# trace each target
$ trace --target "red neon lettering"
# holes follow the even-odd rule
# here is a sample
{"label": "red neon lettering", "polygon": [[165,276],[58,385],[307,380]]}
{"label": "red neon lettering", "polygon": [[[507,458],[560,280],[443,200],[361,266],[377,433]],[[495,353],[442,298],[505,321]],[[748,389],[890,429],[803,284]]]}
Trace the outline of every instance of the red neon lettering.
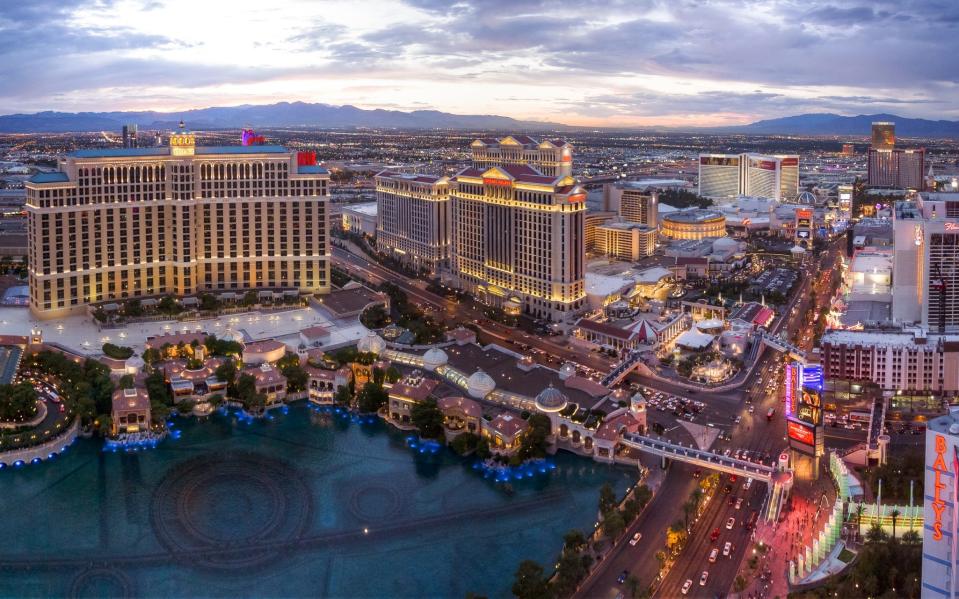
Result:
{"label": "red neon lettering", "polygon": [[941,481],[941,474],[946,471],[946,467],[944,459],[944,453],[946,450],[946,441],[944,437],[940,435],[936,435],[935,442],[935,449],[937,456],[933,464],[934,474],[934,489],[933,502],[930,504],[934,513],[933,534],[933,539],[937,541],[942,539],[942,515],[945,508],[945,503],[941,498],[940,491],[946,487]]}

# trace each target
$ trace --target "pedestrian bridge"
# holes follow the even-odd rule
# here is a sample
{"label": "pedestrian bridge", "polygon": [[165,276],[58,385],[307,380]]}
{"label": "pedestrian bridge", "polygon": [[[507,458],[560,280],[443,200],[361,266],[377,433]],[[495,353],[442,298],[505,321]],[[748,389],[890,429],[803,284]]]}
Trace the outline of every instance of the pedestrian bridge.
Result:
{"label": "pedestrian bridge", "polygon": [[663,457],[680,461],[706,468],[753,479],[771,485],[773,481],[773,474],[777,471],[772,467],[734,458],[678,444],[672,442],[631,433],[625,433],[619,442],[628,447]]}
{"label": "pedestrian bridge", "polygon": [[612,369],[604,378],[600,380],[600,384],[609,388],[623,380],[641,361],[643,351],[637,350],[632,350],[626,354],[623,360]]}
{"label": "pedestrian bridge", "polygon": [[764,331],[759,334],[761,342],[777,351],[783,353],[787,353],[795,360],[804,362],[806,358],[806,353],[795,345],[779,337]]}

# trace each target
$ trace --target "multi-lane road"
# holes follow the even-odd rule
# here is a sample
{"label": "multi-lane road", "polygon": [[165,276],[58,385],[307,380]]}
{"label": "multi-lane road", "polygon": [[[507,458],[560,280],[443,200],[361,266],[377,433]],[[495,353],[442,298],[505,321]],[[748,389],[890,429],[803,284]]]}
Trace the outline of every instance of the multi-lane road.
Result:
{"label": "multi-lane road", "polygon": [[[712,597],[725,595],[730,589],[744,559],[751,552],[750,531],[743,524],[755,510],[759,520],[766,492],[765,484],[753,483],[748,491],[743,488],[745,481],[732,482],[724,475],[719,490],[691,531],[686,546],[656,592],[659,597],[680,597],[685,580],[692,580],[687,597]],[[715,451],[745,450],[767,462],[786,446],[780,389],[782,357],[767,350],[754,367],[751,386],[718,394],[703,390],[693,395],[683,387],[631,373],[626,381],[666,393],[704,401],[708,407],[696,417],[698,424],[712,423],[732,434],[732,441],[714,446]],[[615,580],[626,569],[644,584],[653,584],[660,566],[654,555],[665,547],[666,527],[683,516],[682,507],[697,483],[691,466],[672,464],[659,490],[639,520],[630,527],[629,536],[638,531],[642,533],[642,540],[636,547],[623,542],[605,558],[575,596],[615,598],[623,589]],[[528,335],[485,318],[482,306],[470,301],[458,302],[427,291],[408,279],[360,256],[335,247],[332,256],[338,266],[373,283],[388,281],[397,285],[415,302],[440,314],[446,322],[472,322],[480,325],[484,333],[508,346],[520,345],[540,350],[537,360],[554,367],[569,359],[598,372],[607,372],[615,361],[596,353],[576,350],[543,337]],[[810,306],[810,289],[816,289],[818,309],[828,300],[825,282],[815,275],[834,269],[840,246],[838,242],[829,246],[817,260],[807,259],[799,287],[786,306],[783,318],[774,327],[773,333],[784,333],[790,340],[803,323]],[[833,429],[831,437],[849,438],[849,445],[862,438],[849,431]],[[811,348],[811,335],[801,335],[801,347]],[[719,554],[715,563],[710,563],[707,558],[714,547]],[[669,425],[669,417],[652,414],[653,419]],[[725,542],[731,542],[730,556],[722,556]],[[776,408],[772,421],[766,421],[768,408]],[[699,585],[703,571],[709,572],[705,585]],[[732,529],[726,529],[729,518],[736,520]],[[737,497],[743,500],[739,509],[735,508]],[[711,539],[716,528],[720,531],[717,539]],[[739,424],[732,424],[735,416],[742,418]],[[723,492],[728,484],[731,493]]]}

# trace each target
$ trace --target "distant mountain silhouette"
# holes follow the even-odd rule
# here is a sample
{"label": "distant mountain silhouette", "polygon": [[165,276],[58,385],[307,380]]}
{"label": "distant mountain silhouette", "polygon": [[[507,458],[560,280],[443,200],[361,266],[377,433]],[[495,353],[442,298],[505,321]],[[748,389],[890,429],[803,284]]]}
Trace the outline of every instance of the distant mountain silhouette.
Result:
{"label": "distant mountain silhouette", "polygon": [[0,133],[37,133],[119,131],[124,124],[136,124],[141,129],[173,130],[181,119],[193,130],[238,128],[249,125],[258,128],[281,127],[352,128],[362,127],[414,129],[529,130],[561,129],[566,127],[556,123],[525,121],[494,115],[458,115],[432,110],[423,110],[408,112],[381,109],[367,110],[348,105],[338,106],[317,103],[281,102],[267,105],[244,105],[229,107],[214,107],[176,112],[137,111],[117,112],[92,112],[72,113],[47,111],[33,114],[0,115]]}
{"label": "distant mountain silhouette", "polygon": [[758,121],[744,126],[707,128],[706,131],[763,135],[768,134],[813,135],[848,135],[869,136],[871,131],[871,123],[875,121],[893,121],[896,125],[896,135],[900,137],[959,138],[959,121],[934,120],[908,118],[890,114],[880,114],[849,116],[827,113],[813,113]]}

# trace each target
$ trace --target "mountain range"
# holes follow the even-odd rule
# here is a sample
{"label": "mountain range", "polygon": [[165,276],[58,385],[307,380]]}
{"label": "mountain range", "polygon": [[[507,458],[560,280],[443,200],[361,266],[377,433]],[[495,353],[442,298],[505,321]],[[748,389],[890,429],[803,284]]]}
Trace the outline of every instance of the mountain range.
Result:
{"label": "mountain range", "polygon": [[[338,106],[319,103],[282,102],[274,104],[203,108],[177,112],[133,111],[68,113],[48,111],[30,114],[0,115],[0,133],[44,133],[118,131],[126,124],[136,124],[140,129],[172,130],[181,119],[193,130],[232,129],[248,126],[259,128],[281,127],[434,129],[533,131],[550,130],[574,130],[578,128],[557,123],[538,121],[525,121],[497,115],[459,115],[433,110],[404,111],[376,109],[368,110],[349,105]],[[959,121],[917,119],[888,114],[845,116],[829,113],[813,113],[759,121],[739,126],[696,128],[701,133],[728,133],[760,135],[830,135],[869,136],[871,123],[875,121],[892,121],[896,123],[896,133],[898,137],[959,138]],[[687,131],[691,129],[670,128],[666,131]]]}
{"label": "mountain range", "polygon": [[959,138],[959,121],[935,120],[908,118],[890,114],[880,114],[845,116],[829,113],[813,113],[758,121],[747,125],[728,127],[709,128],[707,131],[763,135],[779,134],[794,135],[817,135],[870,136],[871,122],[888,121],[896,123],[896,137],[951,138]]}
{"label": "mountain range", "polygon": [[123,125],[135,124],[142,130],[172,130],[183,120],[192,130],[229,129],[250,126],[257,128],[282,127],[339,128],[459,129],[472,130],[552,130],[566,128],[561,124],[520,120],[496,115],[458,115],[433,110],[403,111],[376,109],[368,110],[349,105],[338,106],[318,103],[282,102],[268,105],[244,105],[228,107],[214,107],[175,112],[137,111],[115,112],[88,112],[74,113],[49,111],[30,114],[0,115],[0,133],[41,133],[119,131]]}

